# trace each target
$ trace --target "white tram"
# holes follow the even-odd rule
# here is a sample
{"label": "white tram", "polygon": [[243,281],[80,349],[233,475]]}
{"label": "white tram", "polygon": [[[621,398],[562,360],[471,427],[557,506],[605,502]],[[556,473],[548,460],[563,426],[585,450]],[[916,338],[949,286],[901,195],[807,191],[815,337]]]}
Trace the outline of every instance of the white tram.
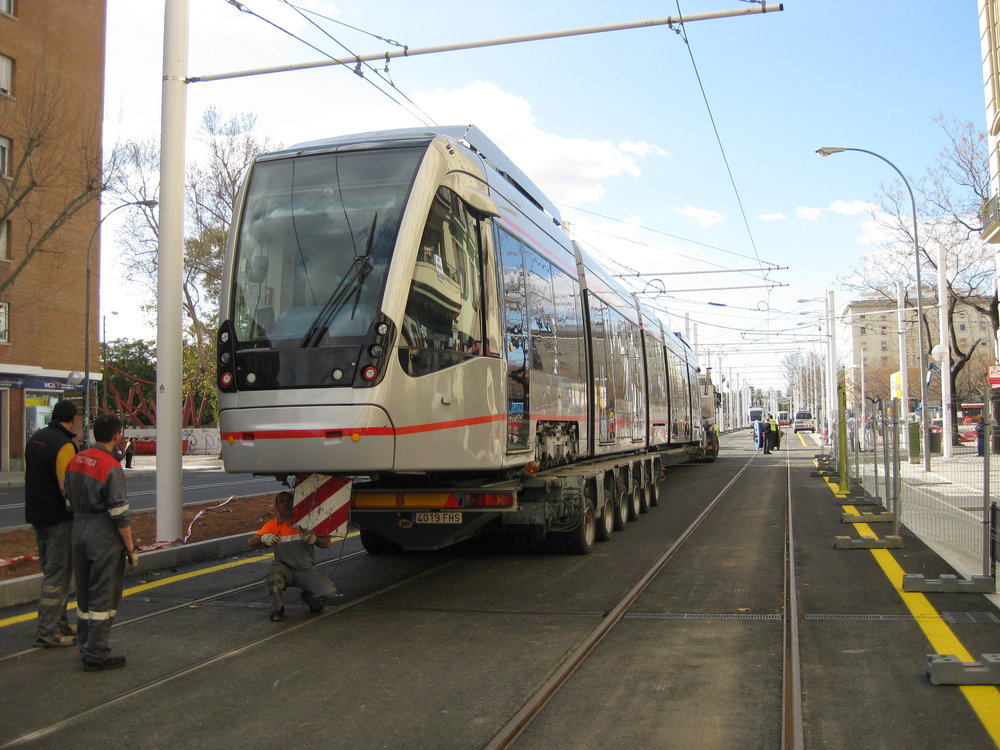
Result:
{"label": "white tram", "polygon": [[[228,249],[218,342],[218,376],[223,457],[227,471],[292,476],[323,474],[366,478],[356,486],[352,519],[367,532],[366,547],[377,537],[405,547],[435,547],[473,535],[492,521],[510,522],[531,498],[515,480],[538,471],[627,455],[651,457],[647,467],[612,461],[613,471],[650,475],[635,483],[653,482],[663,462],[716,455],[715,432],[703,429],[697,367],[690,346],[669,331],[563,232],[558,211],[518,168],[474,126],[376,132],[307,143],[257,157],[240,195]],[[435,489],[446,485],[470,489],[466,517],[414,535],[404,516],[438,506],[435,493],[407,497],[400,511],[398,491]],[[552,523],[550,508],[526,523],[564,529],[587,503],[580,499]],[[486,512],[480,501],[505,480],[513,489]],[[397,494],[391,508],[380,505],[372,491],[390,486]],[[591,517],[603,514],[601,499],[591,498]]]}

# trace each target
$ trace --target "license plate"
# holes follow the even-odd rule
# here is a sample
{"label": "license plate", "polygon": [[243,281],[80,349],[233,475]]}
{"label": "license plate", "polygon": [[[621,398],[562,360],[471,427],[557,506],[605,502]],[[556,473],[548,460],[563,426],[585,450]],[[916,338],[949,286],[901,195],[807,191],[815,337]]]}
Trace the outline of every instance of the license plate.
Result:
{"label": "license plate", "polygon": [[414,514],[414,521],[418,524],[461,524],[463,521],[461,512],[418,512]]}

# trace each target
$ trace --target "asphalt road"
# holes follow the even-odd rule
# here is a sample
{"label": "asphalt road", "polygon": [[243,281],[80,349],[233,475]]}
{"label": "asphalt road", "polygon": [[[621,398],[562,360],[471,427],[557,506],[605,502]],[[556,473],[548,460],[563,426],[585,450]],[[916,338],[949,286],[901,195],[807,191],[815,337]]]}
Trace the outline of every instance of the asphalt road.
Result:
{"label": "asphalt road", "polygon": [[[244,496],[278,491],[281,485],[271,477],[256,478],[249,474],[229,474],[216,470],[189,470],[183,472],[182,489],[182,504],[192,504],[226,498],[231,495]],[[0,530],[7,528],[24,525],[24,487],[1,487],[0,492]],[[133,510],[153,509],[156,505],[155,474],[130,475],[127,480],[130,504]]]}

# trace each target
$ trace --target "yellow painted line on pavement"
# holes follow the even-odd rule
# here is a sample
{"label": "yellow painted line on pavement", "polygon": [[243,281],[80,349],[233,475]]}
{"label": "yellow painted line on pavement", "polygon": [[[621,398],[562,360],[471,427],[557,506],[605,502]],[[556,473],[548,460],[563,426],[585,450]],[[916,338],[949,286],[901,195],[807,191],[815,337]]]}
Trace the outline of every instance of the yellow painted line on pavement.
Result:
{"label": "yellow painted line on pavement", "polygon": [[[273,553],[267,553],[259,556],[246,558],[184,573],[124,589],[123,597],[132,596],[150,590],[171,584],[251,563],[273,559]],[[0,628],[32,620],[37,618],[37,611],[2,619],[0,619]],[[74,609],[78,606],[74,600],[67,604],[68,611]],[[359,532],[355,531],[348,534],[344,539],[357,536]]]}
{"label": "yellow painted line on pavement", "polygon": [[[936,654],[952,654],[964,662],[974,661],[973,655],[969,652],[923,593],[903,591],[904,571],[888,549],[870,549],[871,554],[911,614]],[[959,688],[997,747],[1000,748],[1000,688],[988,685],[966,685]],[[861,537],[879,538],[867,523],[853,523]],[[844,512],[861,516],[853,506],[844,506]],[[837,495],[833,484],[827,481],[828,486]]]}

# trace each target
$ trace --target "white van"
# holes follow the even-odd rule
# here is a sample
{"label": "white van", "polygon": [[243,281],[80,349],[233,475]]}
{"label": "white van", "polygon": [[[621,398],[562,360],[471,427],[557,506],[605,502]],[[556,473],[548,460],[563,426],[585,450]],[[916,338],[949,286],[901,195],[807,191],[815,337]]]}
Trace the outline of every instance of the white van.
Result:
{"label": "white van", "polygon": [[816,421],[810,411],[796,411],[793,424],[793,433],[797,433],[800,431],[807,431],[815,432],[816,428]]}

